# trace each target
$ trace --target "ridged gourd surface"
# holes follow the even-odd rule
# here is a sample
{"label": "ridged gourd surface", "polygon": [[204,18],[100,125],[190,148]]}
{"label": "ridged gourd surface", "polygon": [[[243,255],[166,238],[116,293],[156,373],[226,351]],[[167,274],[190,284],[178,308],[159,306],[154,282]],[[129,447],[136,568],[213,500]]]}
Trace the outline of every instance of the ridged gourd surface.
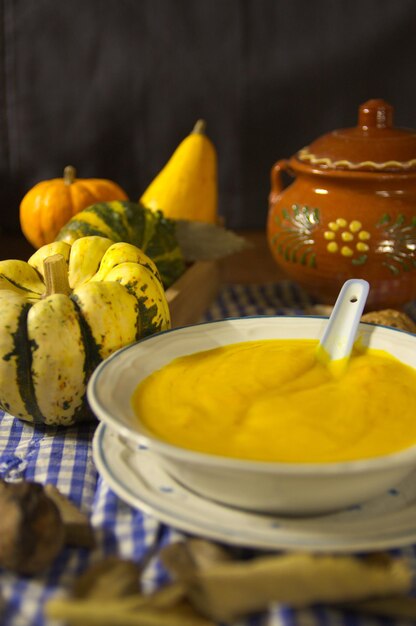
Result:
{"label": "ridged gourd surface", "polygon": [[[170,315],[160,275],[153,261],[142,251],[133,245],[93,236],[76,240],[72,246],[64,241],[57,241],[42,247],[27,262],[16,260],[0,260],[0,406],[19,419],[52,425],[67,425],[93,417],[85,400],[86,385],[92,372],[101,361],[120,348],[148,335],[170,327]],[[56,254],[63,255],[68,273],[69,293],[45,294],[44,260]]]}
{"label": "ridged gourd surface", "polygon": [[57,240],[72,243],[79,238],[91,235],[105,236],[115,242],[125,242],[133,244],[144,251],[155,263],[160,273],[164,287],[168,287],[184,273],[185,265],[182,253],[175,235],[175,224],[173,220],[165,218],[161,211],[153,211],[138,203],[126,201],[114,201],[94,204],[75,215],[61,230],[57,236]]}

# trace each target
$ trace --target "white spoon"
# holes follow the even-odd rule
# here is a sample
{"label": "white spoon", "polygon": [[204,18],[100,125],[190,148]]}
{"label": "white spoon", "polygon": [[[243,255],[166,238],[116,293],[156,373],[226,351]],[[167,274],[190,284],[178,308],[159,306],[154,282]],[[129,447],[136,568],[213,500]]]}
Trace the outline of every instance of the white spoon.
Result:
{"label": "white spoon", "polygon": [[340,376],[345,371],[354,343],[359,323],[367,298],[369,290],[369,283],[361,279],[352,279],[345,282],[341,289],[330,317],[327,326],[318,346],[317,353],[318,359],[327,365],[335,376]]}

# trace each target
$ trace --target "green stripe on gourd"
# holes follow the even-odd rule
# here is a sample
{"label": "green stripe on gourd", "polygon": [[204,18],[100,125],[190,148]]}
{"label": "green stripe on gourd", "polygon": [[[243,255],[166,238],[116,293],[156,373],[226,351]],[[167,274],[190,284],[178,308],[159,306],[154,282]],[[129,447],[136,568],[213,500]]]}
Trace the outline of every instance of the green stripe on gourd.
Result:
{"label": "green stripe on gourd", "polygon": [[108,203],[98,203],[91,206],[84,210],[86,215],[93,213],[99,220],[102,225],[102,230],[107,232],[107,228],[112,234],[112,239],[115,241],[126,241],[130,235],[130,231],[128,223],[126,220],[126,211],[123,203],[115,201],[111,203],[111,210],[109,210]]}
{"label": "green stripe on gourd", "polygon": [[162,281],[165,288],[169,286],[182,275],[185,270],[185,264],[182,253],[175,234],[175,222],[164,217],[160,211],[154,212],[138,203],[126,201],[115,201],[91,205],[72,218],[61,230],[56,240],[65,241],[72,244],[76,239],[90,235],[97,235],[107,237],[116,242],[124,242],[133,244],[143,250],[155,263],[161,275]]}
{"label": "green stripe on gourd", "polygon": [[168,328],[166,321],[170,317],[166,299],[163,292],[163,288],[160,282],[153,272],[144,265],[126,262],[116,266],[106,275],[106,280],[117,282],[125,288],[136,300],[137,311],[136,328],[136,340],[140,338]]}
{"label": "green stripe on gourd", "polygon": [[[62,240],[72,244],[76,240],[82,237],[91,236],[98,236],[111,238],[108,234],[98,227],[94,227],[90,224],[83,220],[81,215],[81,219],[75,218],[71,219],[60,232],[58,236]],[[112,237],[111,237],[112,241],[117,241]],[[60,236],[62,232],[64,236]]]}
{"label": "green stripe on gourd", "polygon": [[[149,336],[161,330],[161,322],[160,315],[158,319],[158,308],[156,303],[149,307],[147,302],[147,298],[145,296],[137,299],[138,305],[138,313],[139,311],[138,319],[139,323],[137,329],[136,340]],[[157,321],[155,324],[155,318],[156,317]]]}
{"label": "green stripe on gourd", "polygon": [[80,328],[86,350],[86,358],[84,364],[84,383],[86,385],[92,373],[101,361],[101,359],[99,347],[95,341],[93,334],[83,315],[79,305],[77,296],[72,293],[70,297],[77,311]]}
{"label": "green stripe on gourd", "polygon": [[36,345],[28,340],[27,318],[31,307],[29,303],[22,307],[16,331],[12,336],[14,345],[14,349],[11,354],[2,356],[5,360],[10,357],[16,358],[16,376],[15,381],[10,381],[10,384],[17,384],[20,396],[23,401],[27,414],[32,419],[35,424],[44,424],[44,419],[37,402],[33,383],[32,372],[32,351],[36,349]]}

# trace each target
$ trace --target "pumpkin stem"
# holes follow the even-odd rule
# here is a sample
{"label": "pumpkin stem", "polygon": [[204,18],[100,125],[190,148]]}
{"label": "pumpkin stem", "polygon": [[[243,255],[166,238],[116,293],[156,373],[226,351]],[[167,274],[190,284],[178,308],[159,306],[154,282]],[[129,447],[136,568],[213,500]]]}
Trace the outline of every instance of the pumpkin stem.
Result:
{"label": "pumpkin stem", "polygon": [[63,177],[64,183],[67,185],[71,185],[74,181],[76,177],[76,169],[71,165],[69,165],[64,168]]}
{"label": "pumpkin stem", "polygon": [[68,272],[65,259],[62,254],[56,254],[46,258],[43,262],[46,291],[43,297],[47,297],[50,295],[58,293],[68,295],[71,293],[68,278]]}
{"label": "pumpkin stem", "polygon": [[199,119],[196,123],[192,131],[192,133],[201,134],[205,134],[206,128],[206,121],[202,119]]}

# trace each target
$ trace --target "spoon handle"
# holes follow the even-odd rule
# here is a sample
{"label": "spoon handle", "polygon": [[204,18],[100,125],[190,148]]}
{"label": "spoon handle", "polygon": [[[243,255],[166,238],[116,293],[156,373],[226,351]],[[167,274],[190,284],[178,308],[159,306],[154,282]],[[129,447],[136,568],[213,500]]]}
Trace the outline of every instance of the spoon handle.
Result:
{"label": "spoon handle", "polygon": [[326,362],[331,361],[337,361],[348,358],[352,350],[356,335],[357,330],[367,298],[369,290],[369,283],[361,279],[351,279],[346,281],[340,291],[326,328],[318,348],[318,354],[320,358]]}

